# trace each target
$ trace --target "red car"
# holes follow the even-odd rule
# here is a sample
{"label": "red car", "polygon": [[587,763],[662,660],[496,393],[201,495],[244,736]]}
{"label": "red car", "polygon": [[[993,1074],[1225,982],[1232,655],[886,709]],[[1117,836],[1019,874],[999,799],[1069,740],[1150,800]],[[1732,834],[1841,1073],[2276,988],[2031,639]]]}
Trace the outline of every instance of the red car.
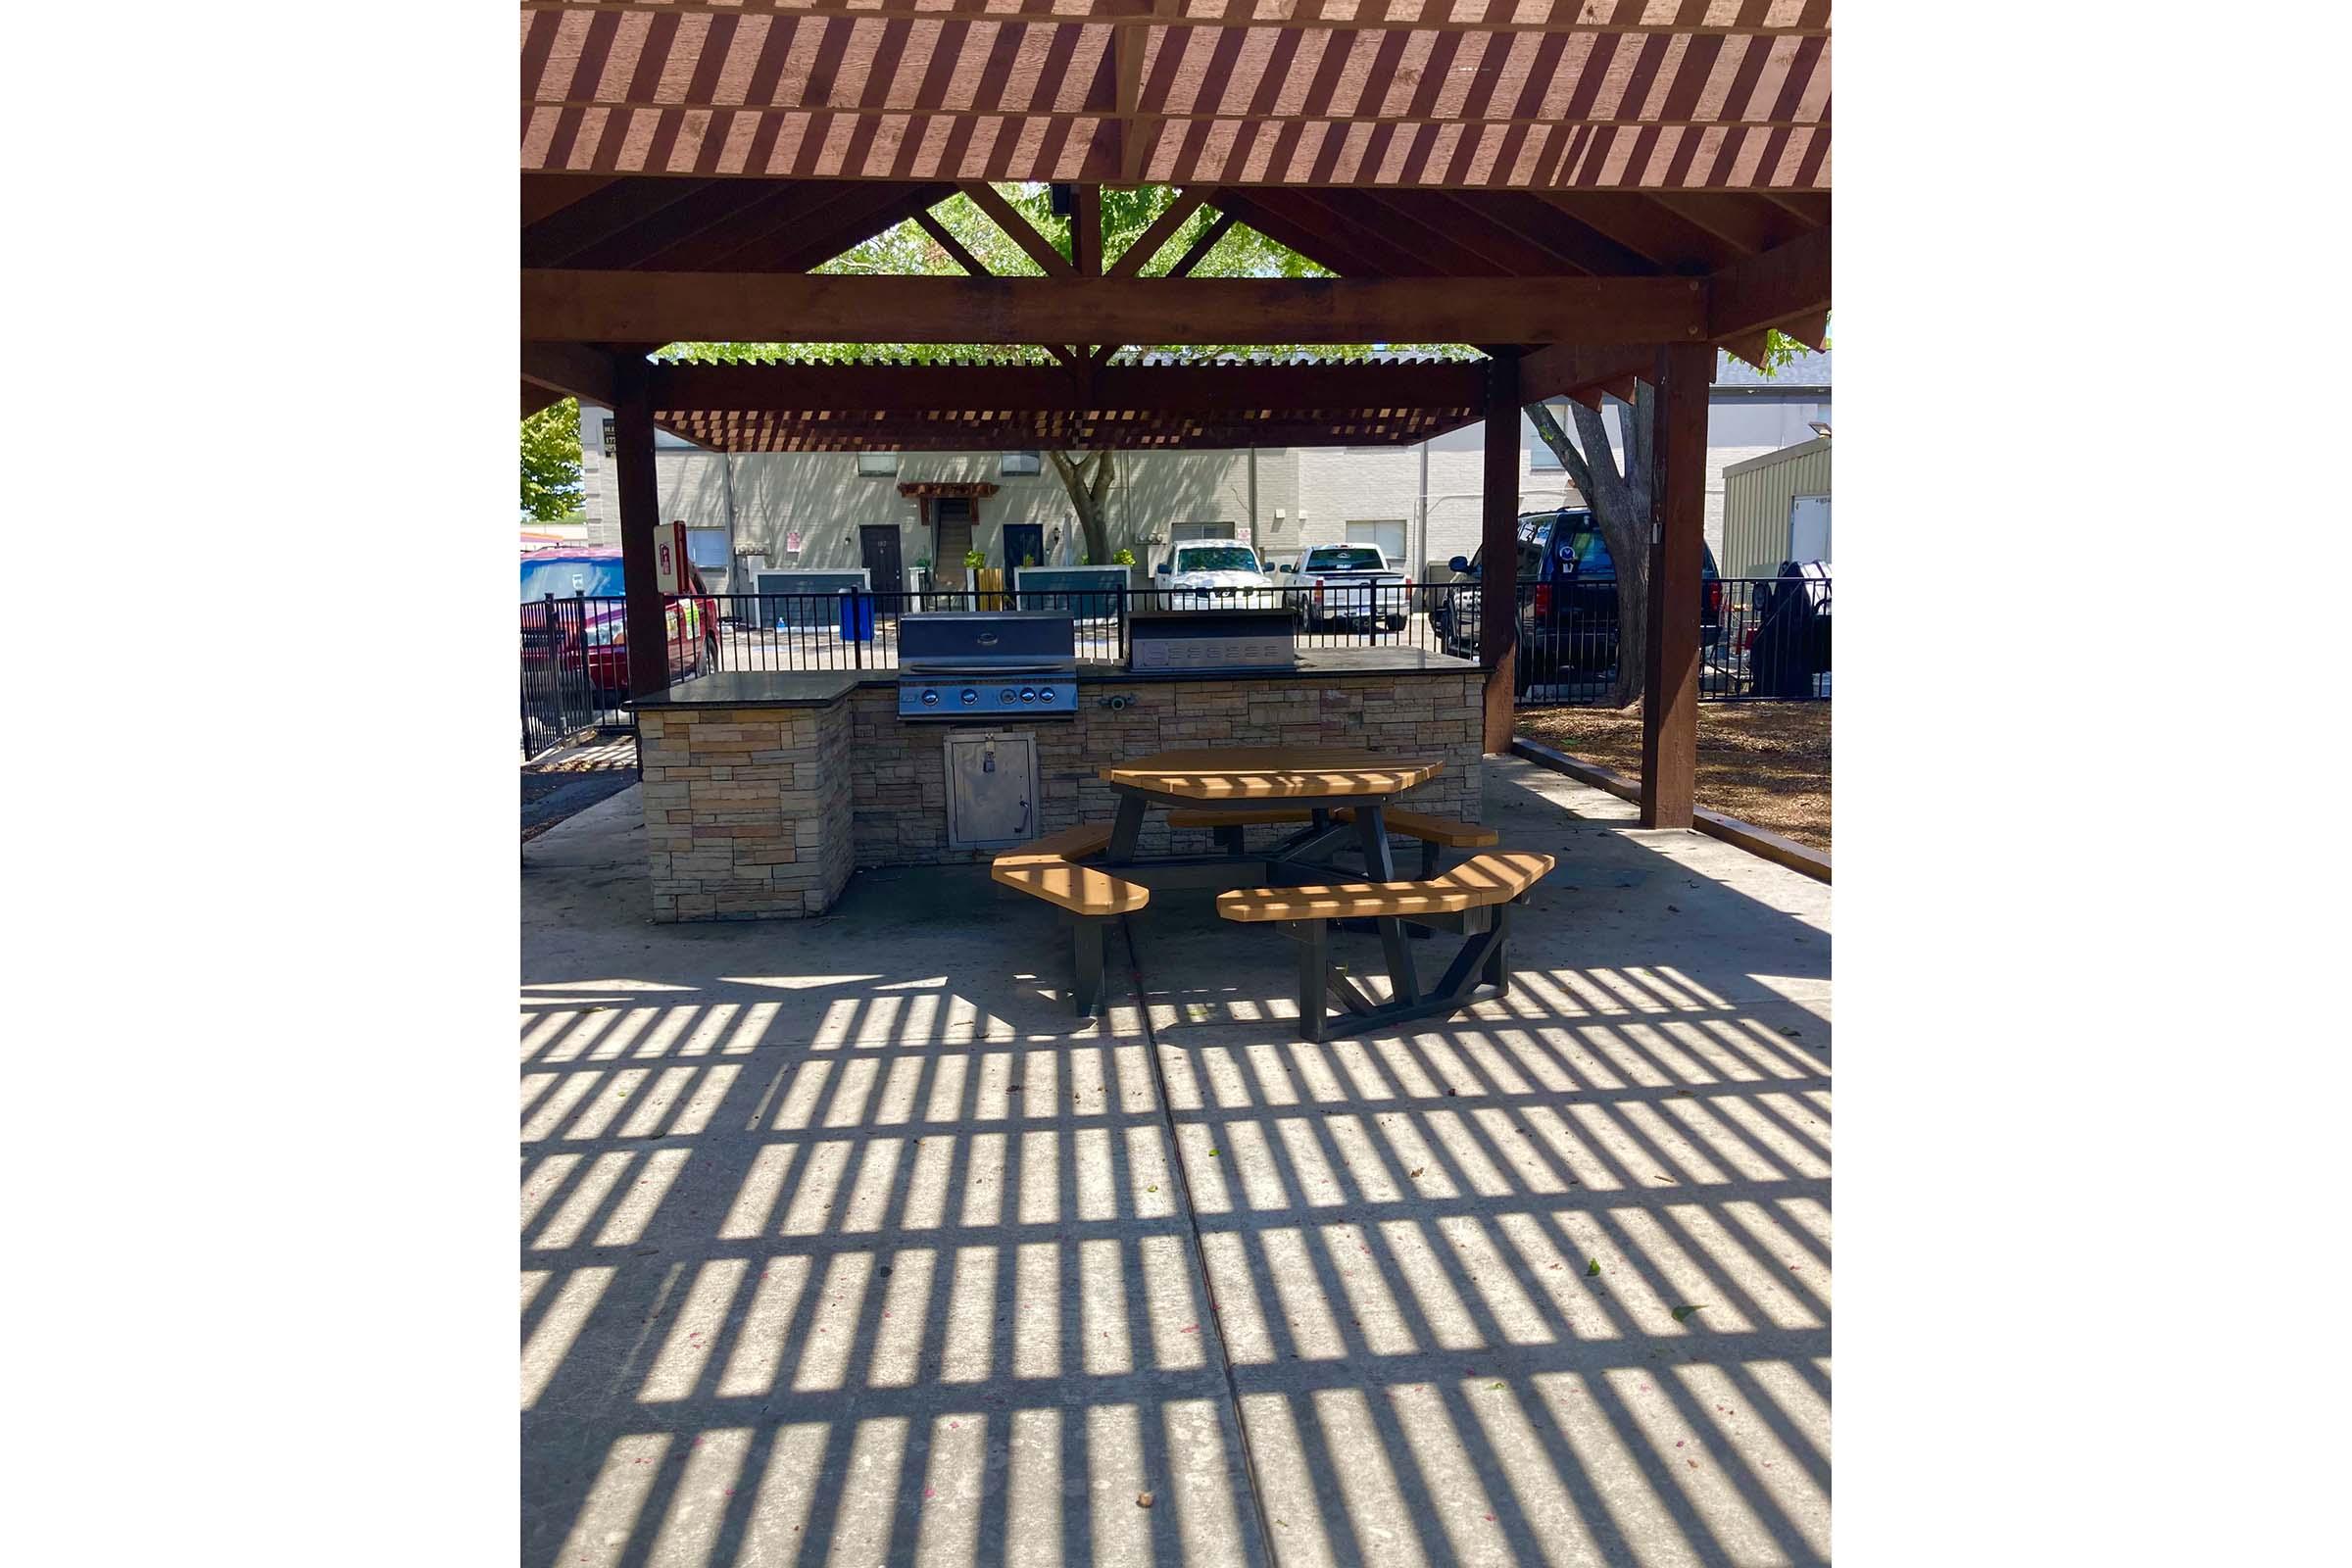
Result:
{"label": "red car", "polygon": [[[588,683],[599,695],[624,696],[630,687],[622,551],[610,547],[556,546],[521,555],[521,651],[526,673],[542,666],[567,673],[585,672]],[[673,680],[714,668],[718,658],[718,605],[688,565],[693,593],[669,598],[665,606],[669,671]],[[557,601],[551,623],[548,596]]]}

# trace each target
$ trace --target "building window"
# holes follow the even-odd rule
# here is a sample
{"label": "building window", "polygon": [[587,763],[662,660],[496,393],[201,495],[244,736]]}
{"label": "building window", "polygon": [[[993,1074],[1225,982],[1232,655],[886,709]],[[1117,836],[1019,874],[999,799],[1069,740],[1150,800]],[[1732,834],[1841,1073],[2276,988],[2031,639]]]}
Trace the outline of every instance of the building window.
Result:
{"label": "building window", "polygon": [[858,455],[858,473],[862,476],[891,476],[898,474],[900,454],[893,452],[862,452]]}
{"label": "building window", "polygon": [[1392,520],[1350,521],[1346,524],[1346,542],[1353,544],[1367,544],[1379,548],[1392,567],[1401,569],[1405,568],[1406,525],[1402,519]]}
{"label": "building window", "polygon": [[[1564,466],[1531,421],[1531,469],[1544,471],[1563,471]],[[1571,416],[1566,404],[1546,405],[1549,412],[1564,433],[1573,428]]]}
{"label": "building window", "polygon": [[1200,540],[1231,540],[1237,538],[1237,525],[1233,522],[1186,522],[1171,524],[1170,537],[1171,543]]}
{"label": "building window", "polygon": [[689,527],[687,531],[688,558],[696,567],[705,570],[724,570],[730,567],[729,537],[725,527]]}
{"label": "building window", "polygon": [[1040,454],[1035,451],[1004,453],[1001,458],[1001,476],[1038,475],[1041,471]]}

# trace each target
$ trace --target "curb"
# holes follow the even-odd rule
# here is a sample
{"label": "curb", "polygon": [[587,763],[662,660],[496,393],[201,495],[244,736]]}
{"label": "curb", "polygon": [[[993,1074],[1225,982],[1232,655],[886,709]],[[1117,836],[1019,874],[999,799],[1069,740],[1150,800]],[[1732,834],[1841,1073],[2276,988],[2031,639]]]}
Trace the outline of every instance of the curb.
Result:
{"label": "curb", "polygon": [[[1832,857],[1759,826],[1702,808],[1694,808],[1693,830],[1716,838],[1754,855],[1826,883],[1832,883]],[[1638,805],[1641,793],[1637,782],[1606,766],[1570,756],[1542,743],[1514,735],[1509,753]]]}

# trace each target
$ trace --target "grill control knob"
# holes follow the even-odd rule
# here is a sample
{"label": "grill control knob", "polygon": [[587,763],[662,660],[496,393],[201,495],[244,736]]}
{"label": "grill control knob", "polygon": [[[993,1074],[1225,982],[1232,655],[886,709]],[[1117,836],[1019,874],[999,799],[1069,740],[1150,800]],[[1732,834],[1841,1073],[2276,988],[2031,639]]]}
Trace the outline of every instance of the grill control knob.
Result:
{"label": "grill control knob", "polygon": [[1023,688],[1020,693],[1020,700],[1025,703],[1034,703],[1037,699],[1037,691],[1033,688]]}
{"label": "grill control knob", "polygon": [[976,705],[978,699],[978,694],[974,689],[964,688],[960,695],[961,702],[966,706]]}
{"label": "grill control knob", "polygon": [[1051,687],[1042,687],[1037,690],[1037,701],[1051,703],[1054,699],[1054,693]]}
{"label": "grill control knob", "polygon": [[1015,693],[1011,688],[1004,688],[1000,695],[1000,702],[1009,704],[1014,701]]}
{"label": "grill control knob", "polygon": [[939,701],[939,693],[935,690],[927,689],[922,692],[920,700],[924,706],[936,706]]}

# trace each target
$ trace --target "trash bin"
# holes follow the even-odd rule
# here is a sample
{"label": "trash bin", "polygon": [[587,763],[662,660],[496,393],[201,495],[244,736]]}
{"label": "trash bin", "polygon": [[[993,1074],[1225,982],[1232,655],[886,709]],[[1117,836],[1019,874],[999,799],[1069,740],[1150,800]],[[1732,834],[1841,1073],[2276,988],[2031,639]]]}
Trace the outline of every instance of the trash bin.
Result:
{"label": "trash bin", "polygon": [[840,591],[840,640],[847,642],[872,642],[874,637],[874,622],[873,604],[870,596],[846,588]]}

